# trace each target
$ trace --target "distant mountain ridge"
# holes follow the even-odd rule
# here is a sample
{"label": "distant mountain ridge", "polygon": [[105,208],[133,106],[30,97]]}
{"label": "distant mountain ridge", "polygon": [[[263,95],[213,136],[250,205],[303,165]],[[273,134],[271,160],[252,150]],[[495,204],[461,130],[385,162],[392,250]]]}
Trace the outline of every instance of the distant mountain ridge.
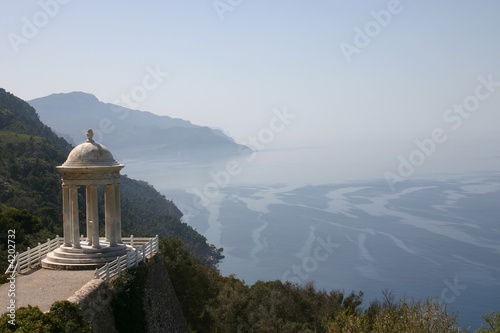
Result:
{"label": "distant mountain ridge", "polygon": [[96,141],[107,146],[118,159],[134,159],[138,158],[153,159],[163,158],[198,159],[208,159],[226,157],[251,151],[248,147],[237,144],[234,140],[218,130],[193,124],[189,121],[167,116],[159,116],[147,111],[132,110],[124,107],[99,101],[94,95],[82,92],[72,92],[54,94],[28,101],[37,111],[41,120],[61,136],[76,144],[85,140],[85,133],[87,128],[93,128]]}

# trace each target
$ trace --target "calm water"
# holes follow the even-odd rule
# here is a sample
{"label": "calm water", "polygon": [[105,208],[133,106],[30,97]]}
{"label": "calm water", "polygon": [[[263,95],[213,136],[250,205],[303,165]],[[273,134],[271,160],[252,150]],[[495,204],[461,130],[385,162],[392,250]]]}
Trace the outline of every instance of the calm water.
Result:
{"label": "calm water", "polygon": [[[301,166],[296,155],[270,153],[259,160],[248,161],[248,157],[211,164],[188,165],[163,161],[149,163],[126,161],[125,173],[135,178],[147,180],[178,205],[185,215],[184,220],[206,236],[211,243],[224,247],[225,258],[219,267],[224,275],[233,274],[251,284],[258,280],[286,279],[300,284],[313,280],[318,288],[364,291],[365,306],[373,298],[380,298],[382,289],[391,288],[399,298],[405,295],[420,298],[436,296],[460,312],[461,325],[477,327],[481,321],[480,315],[500,308],[500,174],[491,172],[462,173],[458,175],[420,176],[397,183],[393,192],[379,170],[364,180],[353,181],[332,172],[331,165],[316,165],[308,159]],[[281,163],[292,156],[296,164]]]}

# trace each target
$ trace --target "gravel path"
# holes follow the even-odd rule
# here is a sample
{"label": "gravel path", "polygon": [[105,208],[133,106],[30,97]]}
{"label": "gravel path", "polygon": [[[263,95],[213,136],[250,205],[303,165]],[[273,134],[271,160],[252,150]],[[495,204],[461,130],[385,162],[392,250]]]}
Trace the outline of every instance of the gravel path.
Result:
{"label": "gravel path", "polygon": [[[55,301],[66,300],[93,278],[94,270],[76,271],[53,270],[45,269],[38,269],[27,274],[17,275],[15,281],[15,290],[16,308],[27,306],[29,304],[33,306],[37,305],[42,312],[46,312]],[[11,297],[8,297],[10,286],[8,282],[0,286],[0,315],[8,311],[7,307],[10,303]]]}

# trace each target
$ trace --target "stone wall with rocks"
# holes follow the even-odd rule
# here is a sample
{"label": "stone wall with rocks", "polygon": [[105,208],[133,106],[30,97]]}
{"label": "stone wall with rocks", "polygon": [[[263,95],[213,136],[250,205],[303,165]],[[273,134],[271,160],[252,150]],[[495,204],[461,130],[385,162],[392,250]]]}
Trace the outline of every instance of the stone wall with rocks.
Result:
{"label": "stone wall with rocks", "polygon": [[145,291],[143,299],[143,304],[146,315],[146,320],[148,332],[189,332],[188,327],[172,284],[161,254],[157,254],[152,259],[148,267],[148,274],[145,287]]}
{"label": "stone wall with rocks", "polygon": [[[146,263],[147,271],[146,280],[143,285],[142,302],[144,313],[146,326],[143,331],[147,332],[189,332],[188,328],[179,303],[174,291],[173,287],[161,254],[157,253]],[[77,305],[82,309],[85,320],[92,321],[93,332],[118,332],[115,323],[115,316],[113,312],[112,302],[117,292],[111,282],[106,282],[101,279],[93,279],[85,285],[67,300]],[[130,304],[130,308],[135,308],[138,304]]]}

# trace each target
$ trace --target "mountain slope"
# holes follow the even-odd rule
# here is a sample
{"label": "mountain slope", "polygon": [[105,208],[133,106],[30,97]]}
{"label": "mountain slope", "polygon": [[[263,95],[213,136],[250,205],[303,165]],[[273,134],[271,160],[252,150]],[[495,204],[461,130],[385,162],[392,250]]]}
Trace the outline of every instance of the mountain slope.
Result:
{"label": "mountain slope", "polygon": [[[64,139],[60,138],[41,122],[34,108],[20,99],[0,88],[0,234],[6,235],[9,228],[23,229],[29,237],[23,246],[32,246],[62,232],[62,214],[60,173],[55,167],[62,164],[66,159],[71,147]],[[122,229],[124,233],[138,236],[159,234],[168,237],[176,235],[183,239],[188,249],[206,260],[211,260],[218,255],[213,246],[208,245],[205,238],[188,225],[180,221],[182,214],[172,202],[159,193],[150,185],[145,182],[133,180],[122,174],[121,182],[122,216]],[[84,225],[85,199],[83,186],[79,194],[81,230],[85,230]],[[35,229],[27,230],[29,224],[37,225]],[[100,199],[100,208],[104,207],[102,193]],[[26,210],[22,214],[16,210]],[[16,249],[23,251],[22,245]],[[100,216],[105,217],[102,210]]]}
{"label": "mountain slope", "polygon": [[152,159],[165,158],[202,159],[224,157],[251,151],[246,147],[235,143],[233,139],[225,135],[221,131],[195,125],[188,121],[164,116],[159,116],[149,112],[128,109],[120,106],[101,102],[93,95],[80,92],[54,94],[29,101],[31,105],[37,109],[42,121],[52,128],[55,132],[66,138],[70,138],[75,143],[82,142],[85,138],[85,132],[87,128],[93,128],[96,141],[103,143],[112,151],[118,159]]}

